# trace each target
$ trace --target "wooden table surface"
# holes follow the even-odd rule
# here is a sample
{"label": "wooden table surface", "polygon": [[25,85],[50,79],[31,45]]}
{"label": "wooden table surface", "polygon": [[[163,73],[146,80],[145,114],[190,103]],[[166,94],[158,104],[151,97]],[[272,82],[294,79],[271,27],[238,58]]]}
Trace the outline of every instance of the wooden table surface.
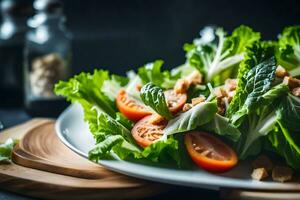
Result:
{"label": "wooden table surface", "polygon": [[[173,189],[166,193],[157,196],[150,199],[156,200],[179,199],[184,199],[182,198],[187,197],[190,199],[199,199],[199,197],[205,197],[208,199],[218,199],[220,194],[216,191],[212,191],[208,190],[191,188],[181,187],[174,187]],[[3,124],[5,129],[6,128],[7,128],[26,121],[30,119],[30,116],[27,115],[23,109],[19,108],[0,108],[0,120]],[[27,197],[23,196],[13,193],[1,190],[0,191],[0,200],[33,200],[34,198]]]}

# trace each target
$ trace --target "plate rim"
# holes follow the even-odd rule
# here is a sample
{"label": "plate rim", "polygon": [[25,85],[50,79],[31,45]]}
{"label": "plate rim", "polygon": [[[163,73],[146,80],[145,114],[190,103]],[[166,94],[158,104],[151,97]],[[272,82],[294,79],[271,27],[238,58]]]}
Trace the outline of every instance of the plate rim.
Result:
{"label": "plate rim", "polygon": [[[282,186],[275,189],[262,187],[264,189],[260,189],[265,182],[258,181],[252,180],[253,182],[257,183],[257,187],[250,186],[246,187],[238,187],[237,183],[231,186],[227,184],[217,185],[210,181],[206,182],[196,182],[177,180],[171,180],[167,178],[163,177],[157,178],[149,176],[151,175],[146,175],[134,173],[130,171],[120,169],[113,164],[108,163],[111,162],[116,162],[125,163],[129,165],[142,165],[142,164],[131,163],[131,162],[120,160],[104,160],[100,162],[93,162],[107,169],[123,174],[137,178],[158,182],[170,184],[175,185],[187,186],[191,187],[218,190],[221,188],[230,188],[250,190],[278,191],[300,191],[300,182],[292,182],[282,183],[272,182],[272,184],[278,184],[278,186]],[[61,128],[63,121],[70,112],[75,112],[71,109],[76,109],[75,106],[82,106],[76,103],[67,107],[60,115],[57,119],[55,123],[55,130],[57,135],[62,142],[66,146],[73,151],[88,160],[88,155],[78,149],[68,141],[62,132]],[[143,167],[152,168],[152,166],[143,165]],[[243,179],[237,179],[237,181],[243,181]],[[234,177],[227,177],[232,179]]]}

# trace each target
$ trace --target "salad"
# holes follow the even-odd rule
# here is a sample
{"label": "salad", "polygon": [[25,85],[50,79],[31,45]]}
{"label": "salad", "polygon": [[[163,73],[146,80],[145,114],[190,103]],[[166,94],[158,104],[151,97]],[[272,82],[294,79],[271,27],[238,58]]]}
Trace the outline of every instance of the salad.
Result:
{"label": "salad", "polygon": [[200,33],[200,37],[195,39],[192,43],[183,45],[186,53],[186,62],[181,65],[170,70],[163,70],[163,61],[159,60],[146,64],[135,71],[128,71],[127,76],[111,74],[106,70],[96,68],[92,74],[83,72],[66,81],[61,81],[55,85],[55,93],[64,97],[73,103],[80,103],[84,111],[84,120],[89,124],[89,128],[96,141],[95,147],[89,151],[89,159],[95,161],[106,159],[120,159],[149,164],[157,163],[169,166],[187,167],[193,162],[200,167],[213,172],[221,172],[232,169],[239,161],[266,151],[272,151],[283,158],[287,164],[295,170],[300,171],[300,78],[300,26],[294,26],[285,28],[276,41],[262,41],[260,33],[253,30],[249,27],[242,25],[229,34],[219,27],[206,27]]}

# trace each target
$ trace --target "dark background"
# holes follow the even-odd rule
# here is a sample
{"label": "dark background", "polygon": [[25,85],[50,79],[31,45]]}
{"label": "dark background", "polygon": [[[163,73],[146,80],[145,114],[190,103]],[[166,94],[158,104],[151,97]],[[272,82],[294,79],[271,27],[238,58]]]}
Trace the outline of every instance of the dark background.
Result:
{"label": "dark background", "polygon": [[94,0],[65,0],[65,11],[67,18],[68,26],[74,35],[73,66],[75,74],[83,70],[90,71],[94,68],[106,68],[118,73],[124,73],[127,69],[136,68],[148,62],[158,59],[164,59],[166,67],[173,67],[184,62],[185,58],[182,46],[185,42],[189,42],[198,35],[199,30],[204,26],[212,24],[222,26],[230,33],[233,29],[241,24],[245,24],[262,33],[263,39],[275,39],[285,26],[291,25],[300,24],[300,1],[274,1],[254,0],[250,1],[236,0],[175,0],[171,1],[145,0],[108,0],[104,1]]}
{"label": "dark background", "polygon": [[[212,24],[222,26],[229,32],[241,24],[245,24],[262,33],[264,39],[275,39],[284,27],[290,25],[300,24],[300,1],[262,1],[254,0],[250,1],[224,0],[175,0],[171,1],[145,0],[64,0],[67,24],[74,36],[73,45],[73,72],[77,73],[81,71],[91,71],[95,68],[103,68],[108,69],[115,73],[122,74],[129,69],[136,68],[148,62],[158,59],[165,60],[167,68],[173,67],[184,62],[185,58],[182,46],[185,42],[190,42],[197,36],[199,31],[203,26]],[[158,199],[183,199],[187,197],[191,199],[198,199],[202,197],[209,199],[217,199],[220,195],[215,191],[211,191],[177,187],[168,193],[155,198]],[[24,122],[30,118],[22,108],[0,108],[0,119],[6,128]],[[6,192],[0,191],[0,199],[15,200],[26,200],[31,199]]]}

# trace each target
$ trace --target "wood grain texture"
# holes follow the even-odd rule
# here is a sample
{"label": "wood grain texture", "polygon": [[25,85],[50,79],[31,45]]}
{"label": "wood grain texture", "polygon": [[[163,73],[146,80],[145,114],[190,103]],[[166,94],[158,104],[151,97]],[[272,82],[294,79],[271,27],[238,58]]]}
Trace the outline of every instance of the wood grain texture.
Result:
{"label": "wood grain texture", "polygon": [[4,189],[31,196],[47,199],[128,199],[133,199],[147,197],[166,191],[167,187],[164,185],[140,180],[125,176],[108,170],[77,155],[61,143],[54,131],[54,121],[46,119],[34,119],[22,125],[3,131],[0,135],[0,142],[4,141],[8,138],[20,139],[19,144],[14,148],[13,155],[13,163],[6,165],[0,165],[0,186]]}

